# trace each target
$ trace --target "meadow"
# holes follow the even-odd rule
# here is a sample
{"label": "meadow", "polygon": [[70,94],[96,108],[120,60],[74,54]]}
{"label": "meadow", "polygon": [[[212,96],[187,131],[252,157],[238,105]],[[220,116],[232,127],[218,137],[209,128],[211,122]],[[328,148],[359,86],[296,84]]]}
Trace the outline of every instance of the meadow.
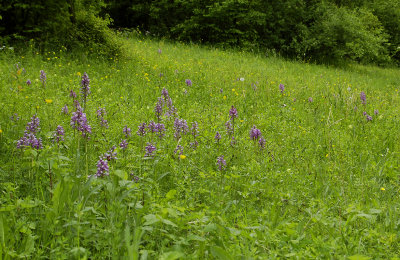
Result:
{"label": "meadow", "polygon": [[107,60],[77,53],[72,55],[63,47],[53,52],[39,53],[32,47],[21,54],[5,47],[0,52],[0,259],[39,258],[62,259],[357,259],[398,259],[400,254],[399,107],[400,69],[355,65],[338,68],[282,60],[278,57],[183,44],[137,38],[128,40],[131,59],[114,57]]}

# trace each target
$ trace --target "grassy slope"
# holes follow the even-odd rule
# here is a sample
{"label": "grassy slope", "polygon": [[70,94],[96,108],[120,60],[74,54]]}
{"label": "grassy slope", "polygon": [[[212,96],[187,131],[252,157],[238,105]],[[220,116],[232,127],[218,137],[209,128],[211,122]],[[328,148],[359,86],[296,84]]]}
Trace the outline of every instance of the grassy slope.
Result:
{"label": "grassy slope", "polygon": [[[99,258],[124,256],[134,258],[139,250],[141,256],[200,258],[247,257],[340,258],[355,255],[364,255],[379,258],[394,257],[399,254],[399,136],[399,70],[357,66],[351,66],[345,70],[260,57],[249,54],[144,40],[132,40],[131,45],[135,59],[130,61],[83,59],[77,61],[59,53],[42,56],[31,54],[21,57],[1,54],[0,75],[0,124],[1,179],[0,252],[4,258],[28,255],[61,258],[72,255]],[[168,133],[162,140],[149,134],[144,139],[135,134],[139,123],[155,120],[154,107],[163,87],[167,88],[180,117],[187,120],[189,127],[195,120],[199,125],[199,147],[195,150],[189,147],[194,138],[186,134],[179,143],[186,158],[180,159],[174,152],[177,142],[173,137],[173,121],[164,119]],[[91,93],[85,110],[93,132],[87,142],[69,127],[70,116],[59,113],[66,103],[72,111],[72,100],[68,96],[70,88],[79,93],[80,75],[87,71],[91,80]],[[133,128],[127,151],[118,151],[118,161],[110,162],[111,178],[85,180],[96,172],[97,158],[123,139],[123,125]],[[14,148],[31,116],[36,113],[41,120],[40,134],[46,147],[38,153],[29,149],[21,151]],[[232,148],[224,127],[233,104],[238,111],[235,127],[236,146]],[[262,151],[249,139],[249,131],[254,124],[258,127],[267,141],[267,148]],[[64,145],[59,148],[51,142],[51,134],[59,124],[64,126],[66,134]],[[104,129],[98,124],[96,109],[106,107],[109,129]],[[151,159],[143,159],[146,142],[153,142],[157,147],[157,155]],[[222,154],[228,164],[222,172],[218,170],[215,159]],[[45,88],[38,80],[41,68],[48,74]],[[366,92],[367,104],[361,105],[360,91]],[[19,74],[14,65],[18,61],[26,71]],[[218,145],[214,140],[217,130],[223,137]],[[22,118],[18,122],[9,119],[15,112]],[[374,118],[370,123],[365,120],[364,110]],[[138,183],[130,181],[131,174],[140,178]],[[280,93],[278,84],[285,84],[284,94]],[[185,79],[190,79],[194,86],[186,86]],[[29,77],[33,83],[30,87],[24,83]],[[52,185],[49,179],[49,165],[52,173]]]}

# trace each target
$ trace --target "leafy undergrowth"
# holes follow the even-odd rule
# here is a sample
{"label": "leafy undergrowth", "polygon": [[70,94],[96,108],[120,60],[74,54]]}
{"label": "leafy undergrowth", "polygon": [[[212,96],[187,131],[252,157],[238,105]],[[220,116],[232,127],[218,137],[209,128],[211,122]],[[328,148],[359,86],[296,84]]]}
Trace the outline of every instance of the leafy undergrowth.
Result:
{"label": "leafy undergrowth", "polygon": [[277,258],[304,259],[396,259],[400,253],[399,168],[399,70],[351,65],[345,70],[292,62],[240,53],[146,40],[132,39],[130,43],[135,59],[130,61],[114,59],[107,61],[90,58],[72,58],[62,50],[41,55],[31,51],[24,56],[18,56],[4,48],[0,54],[0,255],[2,259],[26,258],[153,259],[273,259]]}

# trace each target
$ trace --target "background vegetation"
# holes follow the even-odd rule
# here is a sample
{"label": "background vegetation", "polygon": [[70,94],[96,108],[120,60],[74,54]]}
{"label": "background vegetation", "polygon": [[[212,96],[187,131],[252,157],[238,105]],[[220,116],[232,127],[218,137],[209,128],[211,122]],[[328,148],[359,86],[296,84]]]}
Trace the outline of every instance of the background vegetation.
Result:
{"label": "background vegetation", "polygon": [[116,29],[128,28],[139,30],[150,35],[182,41],[209,44],[216,46],[231,47],[270,53],[275,52],[283,56],[302,60],[329,63],[353,61],[368,63],[373,62],[379,64],[398,63],[400,59],[400,0],[359,0],[355,1],[327,0],[296,0],[274,1],[248,0],[194,0],[188,1],[176,0],[172,1],[164,0],[153,1],[149,0],[70,0],[52,1],[4,0],[0,7],[0,32],[3,42],[13,39],[25,38],[36,38],[42,45],[61,44],[68,47],[93,47],[93,43],[100,47],[100,52],[110,51],[111,55],[122,51],[122,45],[107,28],[111,26]]}

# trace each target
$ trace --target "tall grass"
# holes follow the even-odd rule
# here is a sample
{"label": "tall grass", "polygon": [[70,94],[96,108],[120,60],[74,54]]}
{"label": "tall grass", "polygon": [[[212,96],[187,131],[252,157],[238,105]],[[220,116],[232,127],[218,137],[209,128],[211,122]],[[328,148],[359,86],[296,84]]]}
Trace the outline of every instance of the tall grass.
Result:
{"label": "tall grass", "polygon": [[[345,69],[333,68],[258,56],[253,54],[141,39],[131,39],[129,43],[133,59],[118,59],[75,58],[64,49],[40,55],[33,50],[27,51],[23,56],[8,52],[0,53],[0,163],[0,258],[111,259],[197,259],[276,258],[365,259],[394,258],[399,256],[399,116],[399,70],[351,65]],[[167,89],[177,111],[177,115],[160,117],[166,129],[164,138],[149,132],[143,137],[135,133],[141,123],[158,122],[154,109],[163,88]],[[40,119],[40,130],[37,135],[43,142],[43,149],[16,148],[17,141],[23,136],[26,125],[35,113]],[[76,92],[92,129],[88,139],[70,126],[74,105],[69,90]],[[115,145],[118,159],[108,161],[110,176],[96,177],[98,160]],[[80,91],[81,77],[85,72],[89,75],[91,93],[83,107]],[[185,119],[190,131],[178,138],[174,135],[174,118]],[[234,119],[234,143],[225,128],[232,105],[238,110],[238,117]],[[262,150],[257,142],[249,139],[252,126],[259,128],[266,142]],[[65,140],[58,144],[53,141],[54,132],[59,124],[65,129]],[[102,126],[96,112],[100,108],[105,108],[108,128]],[[152,155],[145,157],[147,143],[152,143],[157,149]],[[194,137],[190,132],[193,122],[198,122],[198,135]],[[216,159],[222,155],[227,165],[219,168]],[[39,79],[41,69],[48,75],[45,85]],[[130,143],[125,151],[119,145],[124,138]],[[124,126],[131,128],[131,136],[126,137],[123,131]],[[366,95],[366,105],[359,99],[362,90]],[[65,104],[70,112],[64,115],[61,110]],[[221,141],[214,140],[217,130],[221,135]],[[363,112],[373,118],[369,122]],[[191,87],[184,82],[191,80]],[[169,108],[164,104],[163,113]]]}

